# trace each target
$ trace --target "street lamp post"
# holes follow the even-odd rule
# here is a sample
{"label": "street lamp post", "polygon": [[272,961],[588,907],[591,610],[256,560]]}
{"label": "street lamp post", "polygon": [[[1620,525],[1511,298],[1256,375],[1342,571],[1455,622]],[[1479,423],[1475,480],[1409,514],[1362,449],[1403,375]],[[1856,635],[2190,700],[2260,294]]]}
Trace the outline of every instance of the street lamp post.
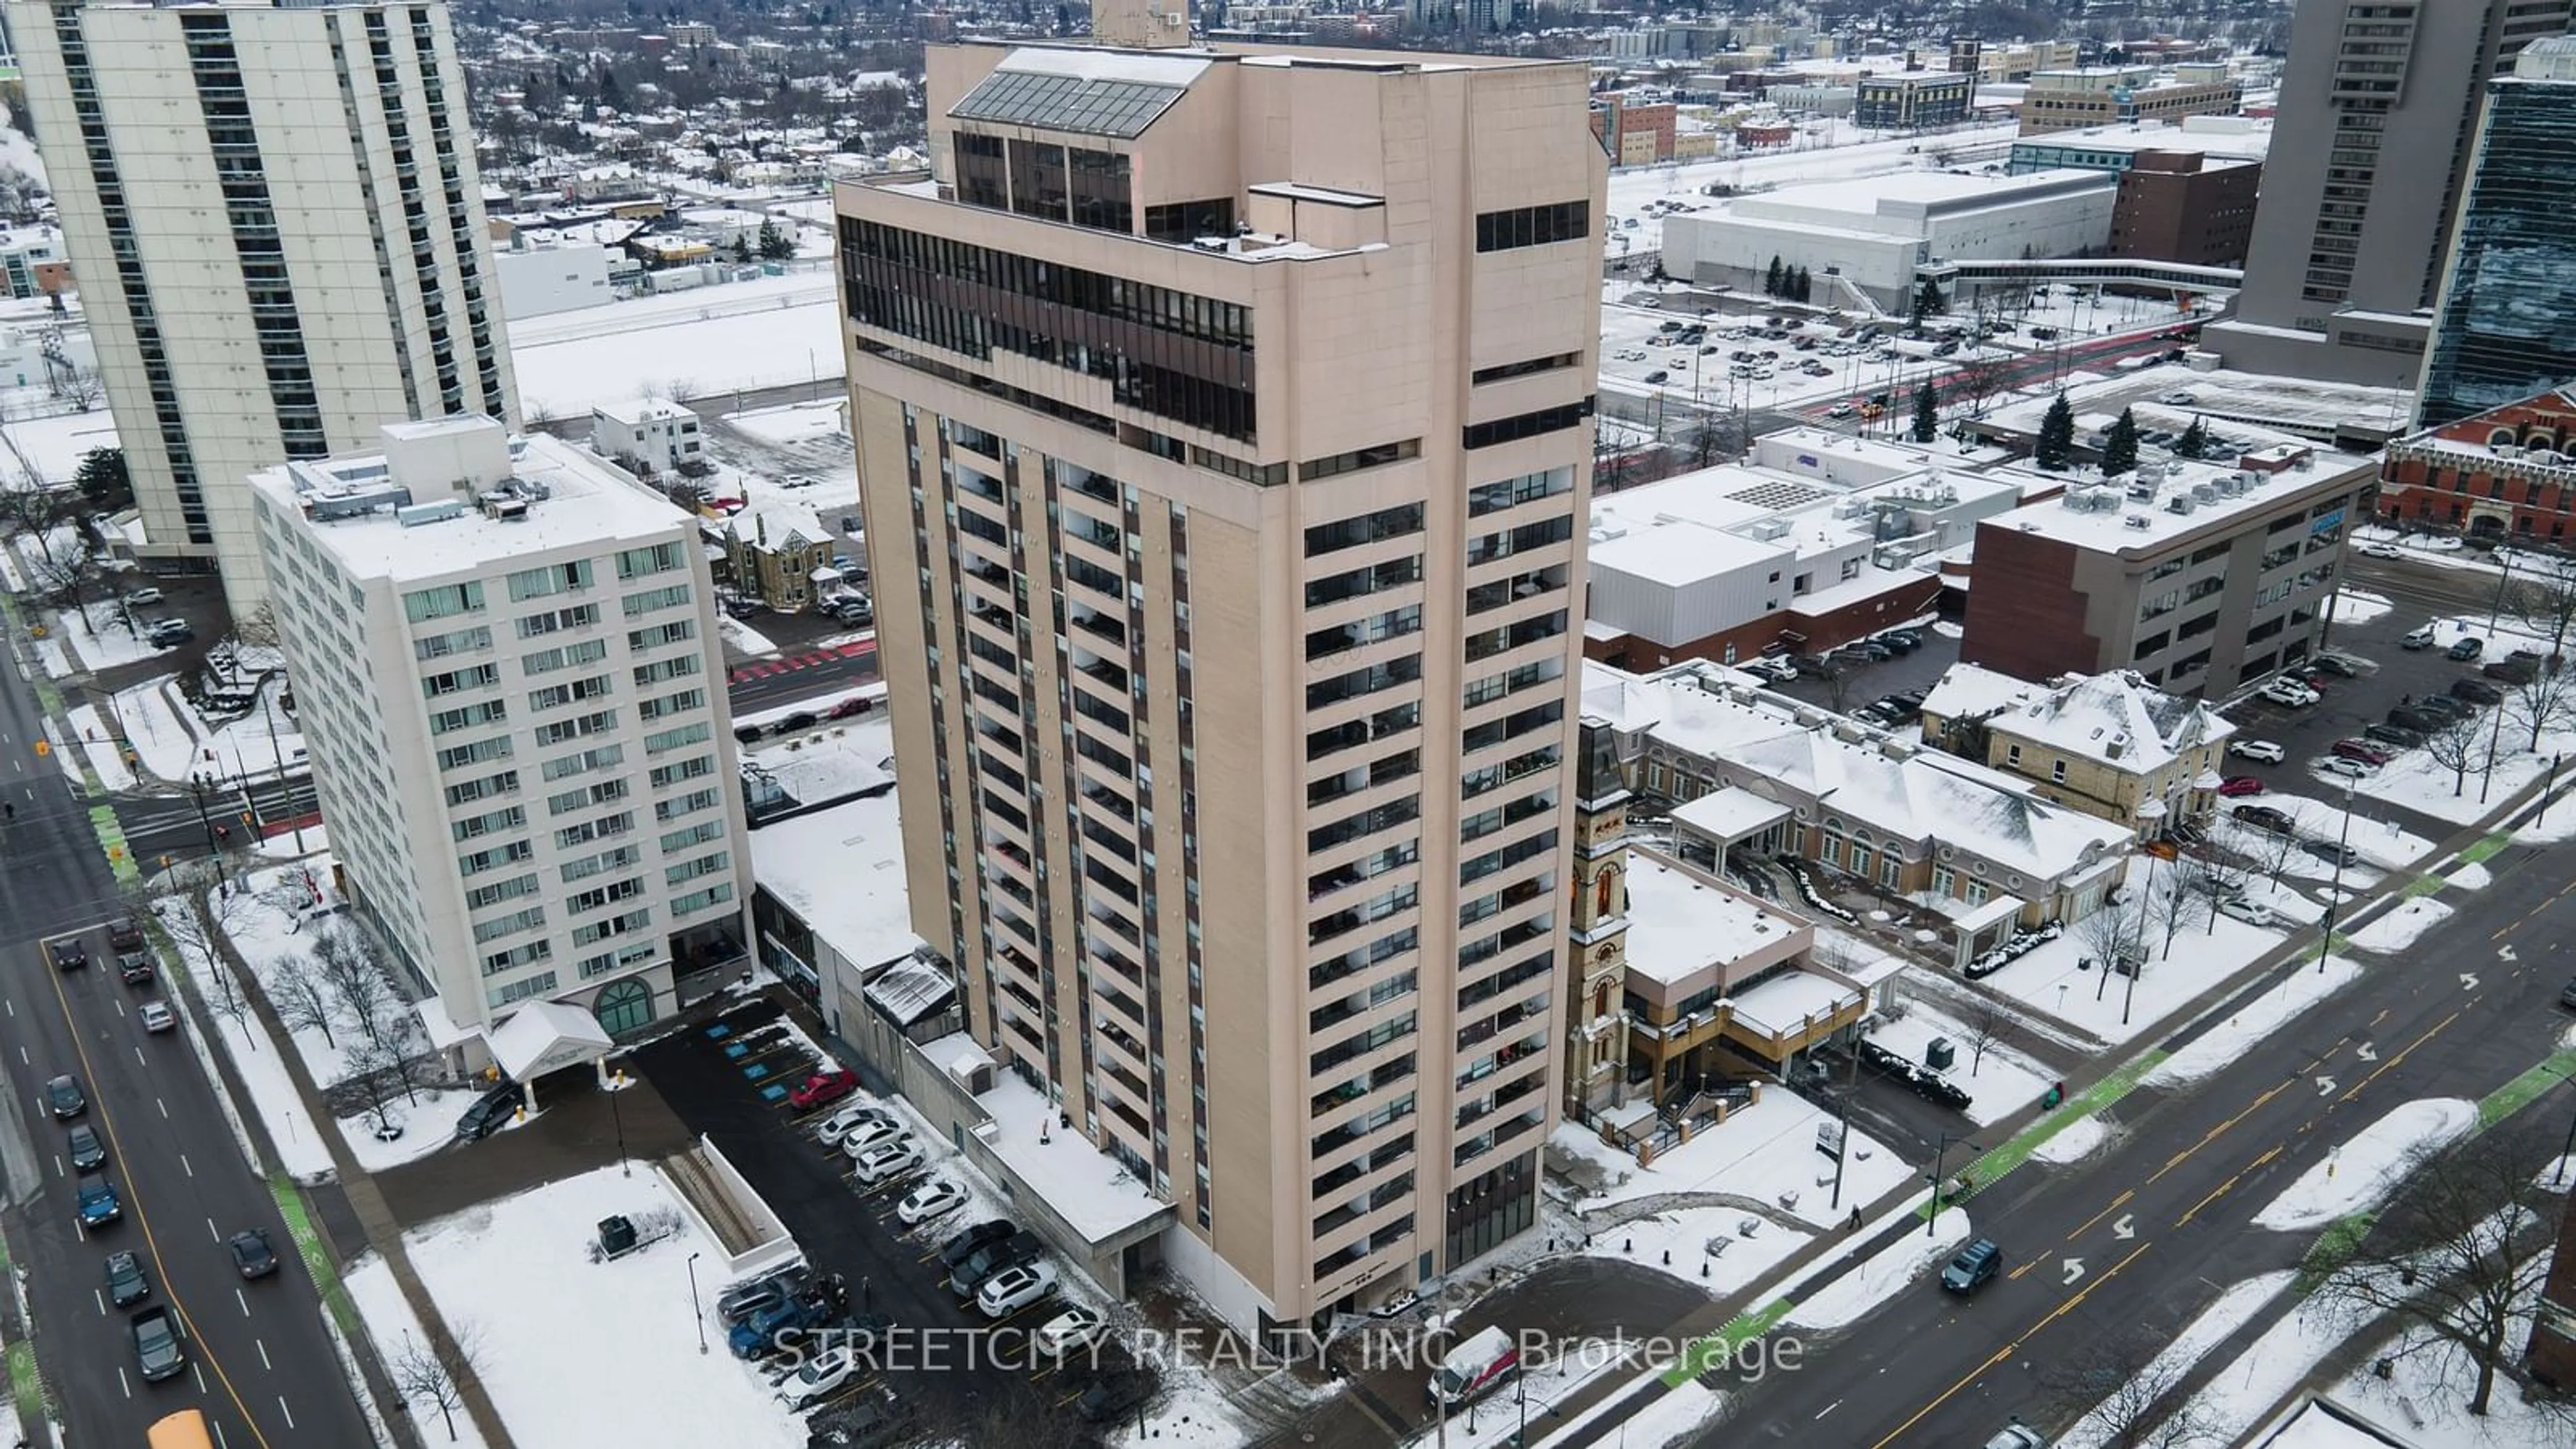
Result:
{"label": "street lamp post", "polygon": [[189,778],[188,787],[190,795],[197,808],[210,858],[221,852],[215,826],[207,805],[207,800],[210,790],[202,772],[193,772]]}
{"label": "street lamp post", "polygon": [[699,1351],[703,1356],[709,1352],[705,1332],[703,1312],[700,1303],[695,1275],[695,1264],[702,1254],[694,1252],[688,1256],[687,1264],[694,1321],[697,1326]]}
{"label": "street lamp post", "polygon": [[2335,922],[2343,900],[2340,883],[2349,849],[2348,844],[2356,779],[2346,776],[2344,814],[2321,936],[2318,972],[2324,974],[2331,949]]}
{"label": "street lamp post", "polygon": [[[631,1177],[631,1168],[622,1136],[622,1117],[619,1106],[620,1089],[614,1081],[607,1085],[617,1153],[622,1175]],[[622,1079],[622,1071],[617,1075]]]}
{"label": "street lamp post", "polygon": [[1931,1176],[1932,1192],[1930,1208],[1927,1214],[1926,1238],[1933,1238],[1941,1207],[1941,1196],[1947,1144],[1956,1139],[1967,1146],[1974,1147],[1974,1143],[1965,1138],[1955,1138],[1945,1131],[1941,1134],[1936,1150],[1936,1158]]}

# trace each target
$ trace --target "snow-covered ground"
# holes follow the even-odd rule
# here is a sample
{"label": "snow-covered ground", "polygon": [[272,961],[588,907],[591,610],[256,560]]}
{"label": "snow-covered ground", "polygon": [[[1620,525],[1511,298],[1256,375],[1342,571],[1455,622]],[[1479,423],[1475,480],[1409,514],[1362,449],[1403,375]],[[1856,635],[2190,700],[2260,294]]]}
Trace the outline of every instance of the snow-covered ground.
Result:
{"label": "snow-covered ground", "polygon": [[779,652],[777,645],[742,621],[728,616],[719,616],[719,631],[725,645],[731,650],[742,655],[755,657],[773,655]]}
{"label": "snow-covered ground", "polygon": [[1878,1021],[1867,1034],[1871,1040],[1912,1062],[1925,1063],[1928,1043],[1935,1038],[1947,1039],[1956,1053],[1954,1066],[1947,1074],[1955,1085],[1972,1094],[1967,1116],[1981,1126],[2012,1115],[2042,1096],[2055,1077],[2002,1043],[1989,1043],[1980,1057],[1973,1047],[1974,1034],[1969,1028],[1921,999],[1908,999],[1901,1019]]}
{"label": "snow-covered ground", "polygon": [[2332,615],[2333,623],[2338,626],[2350,626],[2371,622],[2385,615],[2394,607],[2392,601],[2381,595],[2361,589],[2346,588],[2335,596]]}
{"label": "snow-covered ground", "polygon": [[2451,906],[2430,898],[2411,898],[2404,901],[2348,936],[2349,945],[2354,949],[2380,954],[2390,954],[2405,950],[2455,912]]}
{"label": "snow-covered ground", "polygon": [[1781,1322],[1787,1326],[1829,1331],[1848,1326],[1899,1293],[1922,1287],[1925,1278],[1971,1236],[1971,1222],[1965,1209],[1951,1208],[1939,1213],[1928,1235],[1910,1232],[1793,1306]]}
{"label": "snow-covered ground", "polygon": [[[1781,1225],[1740,1207],[1701,1207],[1669,1210],[1595,1234],[1585,1254],[1657,1269],[1702,1287],[1713,1298],[1729,1296],[1748,1288],[1811,1241],[1814,1235]],[[1831,1202],[1830,1190],[1801,1183],[1800,1192],[1816,1191],[1821,1204]],[[1856,1202],[1846,1182],[1845,1204]],[[1746,1184],[1746,1196],[1755,1196],[1754,1184]]]}
{"label": "snow-covered ground", "polygon": [[[369,1251],[347,1266],[341,1278],[368,1329],[368,1335],[398,1380],[402,1378],[401,1364],[405,1355],[427,1351],[427,1336],[383,1259]],[[462,1405],[444,1414],[434,1398],[414,1398],[405,1402],[427,1445],[453,1445],[458,1449],[482,1449],[486,1442]],[[451,1324],[451,1334],[461,1331]]]}
{"label": "snow-covered ground", "polygon": [[[2247,1322],[2294,1278],[2294,1272],[2283,1270],[2236,1283],[2200,1313],[2140,1372],[2139,1384],[2177,1384],[2200,1361]],[[2057,1438],[2056,1449],[2103,1449],[2122,1440],[2131,1426],[2123,1423],[2125,1409],[2135,1409],[2134,1400],[2114,1399],[2109,1406],[2092,1411]]]}
{"label": "snow-covered ground", "polygon": [[[691,1319],[687,1259],[706,1248],[684,1216],[677,1234],[613,1262],[592,1263],[588,1251],[603,1217],[679,1211],[679,1201],[656,1174],[624,1175],[611,1166],[438,1220],[405,1234],[411,1260],[451,1328],[478,1334],[483,1348],[483,1382],[514,1441],[525,1445],[720,1444],[747,1449],[803,1449],[806,1430],[752,1369],[723,1351],[699,1353],[700,1332],[720,1340],[711,1297],[703,1297],[704,1323]],[[595,1392],[569,1392],[567,1385],[590,1385]]]}
{"label": "snow-covered ground", "polygon": [[[1834,1159],[1816,1147],[1817,1127],[1833,1118],[1786,1089],[1774,1087],[1757,1104],[1732,1112],[1723,1124],[1702,1128],[1691,1140],[1665,1150],[1642,1169],[1631,1154],[1603,1143],[1594,1131],[1575,1123],[1562,1124],[1550,1140],[1556,1147],[1596,1162],[1604,1174],[1604,1190],[1579,1204],[1587,1211],[1652,1195],[1683,1193],[1725,1193],[1758,1200],[1817,1229],[1838,1226],[1840,1216],[1829,1206]],[[1893,1152],[1855,1129],[1850,1135],[1844,1167],[1844,1205],[1870,1202],[1910,1179],[1912,1169]]]}
{"label": "snow-covered ground", "polygon": [[[2225,916],[2187,915],[2167,948],[2161,905],[2142,933],[2146,964],[2136,981],[2106,974],[2082,926],[2043,944],[1984,979],[1983,985],[2105,1042],[2124,1042],[2146,1035],[2198,997],[2279,945],[2281,933]],[[2143,866],[2131,866],[2133,900],[2145,881]],[[2169,883],[2161,870],[2152,895],[2161,903]]]}
{"label": "snow-covered ground", "polygon": [[2032,1150],[2032,1159],[2043,1163],[2064,1164],[2080,1160],[2108,1143],[2113,1133],[2098,1115],[2089,1115],[2072,1122]]}
{"label": "snow-covered ground", "polygon": [[114,744],[115,730],[101,718],[99,710],[90,704],[71,705],[64,714],[75,737],[71,742],[98,776],[103,787],[112,792],[135,787],[136,778]]}
{"label": "snow-covered ground", "polygon": [[181,706],[174,701],[175,685],[166,678],[123,689],[114,696],[114,711],[128,744],[138,758],[140,771],[165,781],[184,781],[195,771],[211,768],[213,763],[202,758],[200,737],[183,722]]}
{"label": "snow-covered ground", "polygon": [[2301,969],[2230,1016],[2141,1076],[2140,1087],[2165,1087],[2186,1084],[2210,1076],[2243,1058],[2249,1050],[2287,1021],[2296,1018],[2358,977],[2361,968],[2348,957],[2332,956],[2322,961],[2322,969]]}
{"label": "snow-covered ground", "polygon": [[75,668],[93,673],[158,656],[162,651],[138,638],[134,630],[128,627],[118,606],[96,601],[89,606],[87,625],[77,611],[63,613],[56,636],[62,641]]}
{"label": "snow-covered ground", "polygon": [[689,399],[799,384],[823,386],[845,374],[834,280],[828,271],[803,271],[558,313],[512,325],[513,363],[526,409],[531,415],[585,416],[592,407],[647,393]]}
{"label": "snow-covered ground", "polygon": [[1516,1382],[1468,1410],[1454,1412],[1446,1425],[1436,1425],[1413,1439],[1414,1444],[1452,1449],[1504,1449],[1517,1443],[1526,1407],[1526,1418],[1544,1425],[1555,1406],[1578,1395],[1593,1384],[1628,1367],[1616,1345],[1603,1341],[1592,1344],[1569,1345],[1525,1370]]}
{"label": "snow-covered ground", "polygon": [[[12,419],[1,431],[32,471],[46,483],[58,485],[71,482],[83,455],[93,450],[121,446],[111,413],[103,407],[89,412],[72,412]],[[17,471],[14,466],[5,470],[14,486]]]}
{"label": "snow-covered ground", "polygon": [[843,419],[847,401],[831,399],[729,413],[722,418],[723,423],[762,443],[779,448],[824,443],[848,438]]}
{"label": "snow-covered ground", "polygon": [[2339,1218],[2377,1205],[2423,1157],[2461,1139],[2478,1124],[2477,1105],[2463,1099],[2422,1099],[2401,1104],[2336,1148],[2286,1188],[2252,1219],[2253,1226],[2275,1231],[2303,1231],[2321,1227]]}
{"label": "snow-covered ground", "polygon": [[[279,1161],[275,1164],[302,1182],[328,1179],[336,1170],[327,1145],[304,1107],[279,1052],[279,1044],[247,1012],[237,1016],[220,1008],[220,1002],[238,999],[238,987],[228,966],[191,958],[184,965],[200,978],[200,993],[208,1009],[202,1017],[183,1012],[191,1043],[201,1053],[209,1080],[221,1080],[199,1030],[218,1036],[252,1100],[247,1106],[261,1118]],[[153,905],[166,922],[185,907],[178,901],[164,898]]]}

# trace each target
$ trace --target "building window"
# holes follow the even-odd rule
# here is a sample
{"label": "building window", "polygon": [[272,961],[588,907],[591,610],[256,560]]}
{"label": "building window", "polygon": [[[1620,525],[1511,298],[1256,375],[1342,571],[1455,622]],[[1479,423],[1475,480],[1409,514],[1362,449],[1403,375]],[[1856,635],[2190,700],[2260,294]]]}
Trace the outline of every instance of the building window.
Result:
{"label": "building window", "polygon": [[1484,213],[1477,217],[1477,252],[1486,253],[1586,238],[1590,233],[1590,205],[1585,200]]}
{"label": "building window", "polygon": [[2053,762],[2051,766],[2051,783],[2064,784],[2067,774],[2067,764],[2062,758]]}

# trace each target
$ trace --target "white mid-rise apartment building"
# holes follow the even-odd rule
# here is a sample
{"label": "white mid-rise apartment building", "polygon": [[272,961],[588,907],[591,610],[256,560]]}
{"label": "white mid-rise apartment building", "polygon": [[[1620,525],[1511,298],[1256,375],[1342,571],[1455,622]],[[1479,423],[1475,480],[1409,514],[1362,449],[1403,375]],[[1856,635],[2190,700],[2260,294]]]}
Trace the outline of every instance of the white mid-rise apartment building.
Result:
{"label": "white mid-rise apartment building", "polygon": [[1180,17],[1103,3],[1094,27],[1124,46],[934,45],[927,56],[933,174],[841,186],[837,201],[853,407],[917,934],[959,963],[974,1038],[1176,1212],[1160,1250],[1229,1323],[1262,1333],[1377,1304],[1452,1272],[1534,1227],[1541,1148],[1556,1120],[1582,598],[1606,159],[1590,131],[1581,63],[1310,49],[1185,48]]}
{"label": "white mid-rise apartment building", "polygon": [[693,520],[613,466],[559,439],[511,437],[496,419],[460,418],[384,426],[378,451],[266,469],[249,480],[256,529],[323,811],[353,902],[464,1034],[485,1030],[523,1001],[565,1001],[588,1007],[613,1036],[669,1013],[691,981],[743,958],[748,853],[710,581]]}
{"label": "white mid-rise apartment building", "polygon": [[238,616],[258,603],[261,577],[245,479],[288,459],[318,459],[370,446],[383,423],[464,413],[516,418],[517,405],[458,60],[444,4],[95,4],[9,0],[6,21],[20,51],[26,93],[143,518],[144,558],[218,565]]}

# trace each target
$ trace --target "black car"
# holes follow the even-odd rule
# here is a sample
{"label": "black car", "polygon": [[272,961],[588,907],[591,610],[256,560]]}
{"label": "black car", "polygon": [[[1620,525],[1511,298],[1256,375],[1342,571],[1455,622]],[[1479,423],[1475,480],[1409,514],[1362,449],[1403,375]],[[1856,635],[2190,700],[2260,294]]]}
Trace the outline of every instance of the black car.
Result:
{"label": "black car", "polygon": [[157,1382],[177,1376],[185,1369],[186,1361],[178,1325],[167,1308],[152,1308],[135,1313],[130,1320],[130,1329],[137,1356],[140,1376],[148,1382]]}
{"label": "black car", "polygon": [[797,1263],[770,1272],[727,1289],[717,1300],[719,1320],[728,1327],[772,1309],[812,1285],[813,1271],[807,1264]]}
{"label": "black car", "polygon": [[2293,834],[2296,829],[2296,822],[2290,815],[2276,808],[2254,804],[2237,805],[2230,811],[2233,818],[2250,826],[2278,834]]}
{"label": "black car", "polygon": [[86,1111],[87,1103],[86,1097],[77,1078],[68,1073],[50,1079],[45,1090],[49,1109],[57,1119],[70,1119],[81,1115]]}
{"label": "black car", "polygon": [[1845,646],[1841,652],[1848,656],[1853,656],[1872,662],[1884,662],[1896,653],[1889,645],[1870,640],[1863,640]]}
{"label": "black car", "polygon": [[2428,695],[2417,699],[2410,707],[2420,712],[2430,713],[2446,723],[2464,720],[2473,716],[2477,711],[2476,706],[2464,699],[2451,695]]}
{"label": "black car", "polygon": [[2510,658],[2486,663],[2481,672],[2488,678],[2516,685],[2527,684],[2539,675],[2538,661],[2515,658]]}
{"label": "black car", "polygon": [[2449,659],[2462,662],[2476,660],[2482,652],[2482,642],[2477,636],[2464,636],[2456,641],[2447,649],[2446,654]]}
{"label": "black car", "polygon": [[1016,1225],[1007,1220],[995,1219],[977,1224],[954,1235],[940,1246],[940,1256],[943,1269],[954,1268],[986,1245],[1009,1237],[1017,1231]]}
{"label": "black car", "polygon": [[2424,743],[2425,737],[2423,733],[2402,725],[2387,723],[2374,723],[2363,730],[2364,736],[2369,739],[2407,749],[2419,747]]}
{"label": "black car", "polygon": [[265,1229],[253,1228],[235,1233],[227,1241],[228,1251],[241,1277],[245,1279],[256,1279],[272,1275],[278,1270],[279,1262]]}
{"label": "black car", "polygon": [[2429,733],[2440,728],[2449,721],[2447,716],[2425,708],[2410,706],[2400,706],[2390,710],[2387,715],[2387,722],[2418,733]]}
{"label": "black car", "polygon": [[1791,665],[1803,673],[1810,673],[1822,670],[1827,662],[1824,656],[1817,654],[1798,654],[1790,658]]}
{"label": "black car", "polygon": [[60,970],[72,970],[88,967],[90,958],[85,943],[76,935],[44,941],[44,950],[54,965]]}
{"label": "black car", "polygon": [[1900,655],[1909,654],[1921,647],[1920,637],[1907,633],[1889,633],[1878,636],[1874,641]]}
{"label": "black car", "polygon": [[491,1089],[459,1115],[455,1129],[455,1138],[461,1142],[475,1142],[491,1135],[511,1122],[520,1104],[520,1090],[514,1083]]}
{"label": "black car", "polygon": [[2463,679],[2452,682],[2450,693],[2453,697],[2480,705],[2492,705],[2500,703],[2504,697],[2504,691],[2496,685],[2480,679]]}
{"label": "black car", "polygon": [[94,1128],[84,1123],[71,1128],[67,1140],[71,1165],[75,1172],[89,1172],[104,1166],[108,1159],[108,1153],[104,1142]]}
{"label": "black car", "polygon": [[2559,995],[2559,1004],[2563,1007],[2576,1008],[2576,979],[2572,979]]}
{"label": "black car", "polygon": [[1006,1269],[1033,1261],[1043,1254],[1043,1243],[1033,1234],[1023,1232],[987,1245],[950,1270],[949,1281],[952,1289],[960,1299],[971,1299],[986,1280]]}
{"label": "black car", "polygon": [[2323,673],[2346,678],[2358,677],[2360,670],[2354,661],[2337,654],[2328,653],[2319,655],[2308,661],[2309,667]]}
{"label": "black car", "polygon": [[107,1255],[104,1264],[107,1294],[115,1307],[123,1308],[147,1298],[152,1291],[137,1254],[132,1251],[120,1251]]}

